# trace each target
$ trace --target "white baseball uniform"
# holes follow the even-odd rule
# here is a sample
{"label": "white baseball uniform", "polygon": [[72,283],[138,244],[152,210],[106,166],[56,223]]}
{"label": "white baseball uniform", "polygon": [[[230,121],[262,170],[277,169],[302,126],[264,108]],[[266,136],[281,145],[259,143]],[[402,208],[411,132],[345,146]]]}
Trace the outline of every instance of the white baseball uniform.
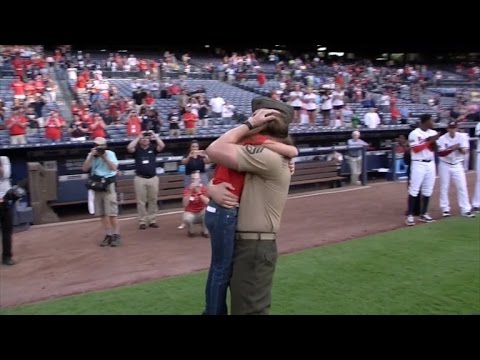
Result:
{"label": "white baseball uniform", "polygon": [[465,173],[464,168],[464,155],[458,150],[451,152],[449,150],[452,146],[458,145],[465,150],[469,150],[469,140],[462,134],[457,132],[453,138],[447,133],[441,136],[437,141],[439,157],[440,197],[440,208],[445,212],[450,212],[449,196],[448,198],[450,178],[452,179],[457,190],[457,198],[459,206],[463,214],[471,211],[471,206],[468,193]]}
{"label": "white baseball uniform", "polygon": [[[476,179],[475,192],[472,201],[472,206],[475,207],[480,207],[480,139],[479,139],[477,143],[476,158]],[[476,126],[475,131],[475,136],[480,137],[480,124],[479,122]]]}
{"label": "white baseball uniform", "polygon": [[417,197],[421,188],[422,196],[430,197],[432,194],[435,182],[436,172],[434,151],[433,151],[426,139],[437,134],[437,131],[430,129],[423,131],[420,127],[410,132],[408,139],[411,151],[411,171],[410,182],[408,191],[411,196]]}

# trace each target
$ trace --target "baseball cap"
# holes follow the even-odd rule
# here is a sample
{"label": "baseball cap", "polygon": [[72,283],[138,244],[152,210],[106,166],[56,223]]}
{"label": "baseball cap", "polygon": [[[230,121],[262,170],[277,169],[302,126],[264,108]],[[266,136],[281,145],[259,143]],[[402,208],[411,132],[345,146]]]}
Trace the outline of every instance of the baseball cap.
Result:
{"label": "baseball cap", "polygon": [[448,124],[448,128],[457,128],[457,122],[455,121],[450,121]]}
{"label": "baseball cap", "polygon": [[94,139],[94,143],[97,145],[106,145],[107,143],[106,139],[102,137],[97,137]]}
{"label": "baseball cap", "polygon": [[271,109],[279,111],[286,115],[286,119],[289,124],[292,120],[294,115],[294,111],[293,107],[287,104],[277,100],[272,99],[268,97],[257,97],[252,100],[252,113],[260,109]]}

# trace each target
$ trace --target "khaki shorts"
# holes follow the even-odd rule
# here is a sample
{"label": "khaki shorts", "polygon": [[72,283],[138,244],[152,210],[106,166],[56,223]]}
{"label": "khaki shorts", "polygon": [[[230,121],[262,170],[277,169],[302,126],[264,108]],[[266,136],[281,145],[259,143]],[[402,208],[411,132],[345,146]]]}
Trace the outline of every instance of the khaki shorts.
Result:
{"label": "khaki shorts", "polygon": [[95,192],[95,216],[109,216],[114,217],[118,216],[118,204],[116,191],[115,186],[115,182],[109,185],[107,192],[103,192],[99,191]]}
{"label": "khaki shorts", "polygon": [[196,128],[186,128],[185,131],[186,135],[195,135],[196,133]]}

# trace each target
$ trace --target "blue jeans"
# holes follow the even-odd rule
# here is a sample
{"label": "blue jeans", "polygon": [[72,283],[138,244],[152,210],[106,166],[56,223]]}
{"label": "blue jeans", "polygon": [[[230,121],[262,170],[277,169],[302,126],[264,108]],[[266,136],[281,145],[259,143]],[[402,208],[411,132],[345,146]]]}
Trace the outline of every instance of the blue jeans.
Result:
{"label": "blue jeans", "polygon": [[224,208],[212,201],[211,200],[205,212],[205,224],[209,232],[211,241],[212,254],[210,267],[205,291],[206,301],[205,315],[227,315],[228,313],[226,302],[227,289],[231,278],[237,221],[238,208],[228,209]]}

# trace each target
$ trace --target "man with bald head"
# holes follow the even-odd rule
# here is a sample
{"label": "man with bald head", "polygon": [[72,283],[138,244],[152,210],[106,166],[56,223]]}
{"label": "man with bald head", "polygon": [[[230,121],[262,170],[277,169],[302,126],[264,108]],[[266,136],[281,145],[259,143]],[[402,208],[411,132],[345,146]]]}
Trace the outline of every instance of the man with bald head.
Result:
{"label": "man with bald head", "polygon": [[351,185],[360,185],[359,177],[362,172],[362,151],[361,146],[369,146],[366,142],[360,139],[360,131],[353,131],[351,139],[346,142],[349,147],[355,147],[348,151],[348,155],[346,157],[348,161],[350,169],[351,175],[350,179],[351,181]]}
{"label": "man with bald head", "polygon": [[[293,107],[266,97],[259,97],[252,100],[253,115],[243,124],[227,132],[205,149],[212,161],[231,169],[246,173],[244,188],[240,201],[232,275],[230,282],[231,300],[231,315],[268,314],[271,306],[271,292],[277,256],[276,238],[289,189],[291,174],[289,166],[289,159],[262,146],[248,145],[238,145],[239,141],[250,131],[257,129],[258,133],[284,143],[292,143],[287,131],[294,114]],[[227,208],[238,205],[238,199],[229,190],[229,184],[223,183],[216,185],[210,185],[209,194],[216,203]]]}

